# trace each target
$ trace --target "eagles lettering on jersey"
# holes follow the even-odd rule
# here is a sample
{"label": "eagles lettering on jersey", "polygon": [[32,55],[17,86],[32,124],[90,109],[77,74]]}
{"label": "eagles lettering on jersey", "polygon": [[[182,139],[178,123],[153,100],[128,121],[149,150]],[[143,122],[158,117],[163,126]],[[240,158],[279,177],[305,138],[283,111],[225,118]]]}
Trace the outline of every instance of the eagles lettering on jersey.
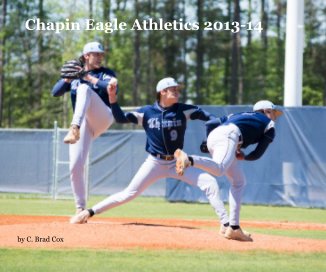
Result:
{"label": "eagles lettering on jersey", "polygon": [[142,116],[141,123],[144,128],[147,135],[146,151],[152,154],[167,154],[172,155],[177,148],[183,148],[184,137],[186,126],[187,117],[184,113],[185,110],[189,109],[189,107],[183,104],[175,104],[169,108],[164,109],[156,103],[152,106],[146,106],[139,109],[138,111]]}
{"label": "eagles lettering on jersey", "polygon": [[170,128],[180,126],[182,126],[182,121],[180,120],[162,120],[162,125],[161,124],[158,118],[151,118],[148,120],[148,124],[149,128],[155,128],[160,130],[162,126],[162,129],[163,128]]}
{"label": "eagles lettering on jersey", "polygon": [[161,127],[161,126],[160,122],[158,118],[151,118],[148,120],[148,124],[149,128],[153,128],[160,129]]}
{"label": "eagles lettering on jersey", "polygon": [[191,119],[192,120],[197,119],[206,121],[214,117],[212,115],[196,106],[181,103],[177,103],[168,108],[162,108],[157,102],[153,105],[149,105],[141,107],[137,111],[124,114],[117,103],[112,104],[112,112],[117,122],[122,123],[126,123],[131,122],[137,124],[142,125],[147,135],[146,151],[152,154],[173,155],[175,150],[179,148],[183,149],[184,137],[187,125],[187,120]]}
{"label": "eagles lettering on jersey", "polygon": [[165,128],[171,128],[175,127],[182,126],[182,121],[180,120],[163,120],[162,123],[162,127]]}

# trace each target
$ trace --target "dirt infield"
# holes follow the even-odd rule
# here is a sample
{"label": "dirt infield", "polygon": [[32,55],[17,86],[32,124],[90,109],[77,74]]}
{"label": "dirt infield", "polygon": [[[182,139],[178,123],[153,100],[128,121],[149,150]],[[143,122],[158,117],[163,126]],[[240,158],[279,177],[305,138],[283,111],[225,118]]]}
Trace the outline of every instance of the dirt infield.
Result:
{"label": "dirt infield", "polygon": [[[142,248],[147,249],[189,249],[235,251],[258,250],[265,250],[283,252],[326,252],[326,240],[320,240],[284,237],[272,235],[252,234],[254,242],[241,242],[228,240],[218,235],[216,221],[204,220],[171,220],[124,218],[95,218],[83,225],[72,225],[68,223],[68,217],[41,216],[26,216],[0,215],[0,247],[11,248],[56,248],[69,249],[73,248],[116,249]],[[315,230],[326,231],[326,224],[289,223],[285,222],[248,222],[244,221],[241,225],[246,228],[282,229]]]}

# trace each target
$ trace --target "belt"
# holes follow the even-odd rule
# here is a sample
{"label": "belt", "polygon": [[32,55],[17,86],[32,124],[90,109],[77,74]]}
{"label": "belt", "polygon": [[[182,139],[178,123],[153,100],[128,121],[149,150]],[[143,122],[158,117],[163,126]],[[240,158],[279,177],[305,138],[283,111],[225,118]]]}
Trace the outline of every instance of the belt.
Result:
{"label": "belt", "polygon": [[174,160],[174,155],[167,155],[157,154],[153,154],[151,153],[152,156],[162,159],[168,161]]}

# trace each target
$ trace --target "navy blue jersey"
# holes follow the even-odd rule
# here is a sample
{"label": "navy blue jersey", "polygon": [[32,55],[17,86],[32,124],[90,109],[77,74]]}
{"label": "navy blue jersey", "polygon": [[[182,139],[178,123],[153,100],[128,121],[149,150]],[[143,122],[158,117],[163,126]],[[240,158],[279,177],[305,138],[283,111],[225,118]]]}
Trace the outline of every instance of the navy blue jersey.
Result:
{"label": "navy blue jersey", "polygon": [[223,125],[224,124],[234,123],[240,129],[242,136],[242,147],[246,147],[252,144],[258,143],[261,139],[265,137],[269,138],[270,142],[272,142],[274,137],[274,133],[267,133],[271,128],[274,132],[274,128],[275,122],[270,119],[265,115],[259,112],[244,112],[242,113],[232,114],[228,116],[221,120]]}
{"label": "navy blue jersey", "polygon": [[147,135],[146,151],[152,154],[173,155],[176,149],[182,149],[184,144],[184,137],[187,125],[187,120],[193,120],[197,119],[206,121],[216,117],[196,106],[187,104],[177,103],[168,108],[162,108],[157,102],[152,105],[147,105],[140,108],[137,111],[124,114],[117,103],[112,104],[112,112],[115,118],[118,123],[126,123],[131,122],[137,124],[142,125]]}
{"label": "navy blue jersey", "polygon": [[112,77],[116,77],[115,72],[110,69],[102,67],[101,68],[89,71],[89,74],[99,79],[96,85],[94,85],[87,81],[80,79],[76,79],[69,83],[65,83],[64,79],[60,79],[55,85],[52,90],[52,96],[62,96],[66,92],[71,92],[71,98],[73,109],[75,109],[76,97],[76,92],[78,85],[84,83],[90,86],[93,91],[97,93],[105,104],[110,108],[110,103],[108,98],[107,89],[108,84]]}
{"label": "navy blue jersey", "polygon": [[242,136],[242,141],[241,148],[245,148],[252,144],[257,144],[256,148],[252,152],[245,156],[245,160],[256,160],[262,156],[266,150],[268,146],[273,140],[275,136],[275,122],[270,119],[265,115],[259,112],[243,112],[241,113],[232,114],[230,115],[217,118],[206,123],[207,127],[207,136],[212,130],[220,125],[226,125],[231,123],[236,125],[240,129]]}

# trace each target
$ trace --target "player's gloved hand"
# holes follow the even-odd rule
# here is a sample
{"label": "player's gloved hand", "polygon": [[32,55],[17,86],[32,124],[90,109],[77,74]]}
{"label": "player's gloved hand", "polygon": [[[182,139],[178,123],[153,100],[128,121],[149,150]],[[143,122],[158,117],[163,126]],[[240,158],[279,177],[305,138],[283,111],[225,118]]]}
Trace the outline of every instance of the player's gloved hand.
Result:
{"label": "player's gloved hand", "polygon": [[204,153],[209,153],[207,146],[207,141],[205,140],[201,143],[200,148],[201,152]]}
{"label": "player's gloved hand", "polygon": [[88,73],[84,70],[83,65],[83,63],[79,60],[69,60],[71,61],[66,61],[63,65],[61,69],[61,78],[68,79],[77,79],[82,78]]}

